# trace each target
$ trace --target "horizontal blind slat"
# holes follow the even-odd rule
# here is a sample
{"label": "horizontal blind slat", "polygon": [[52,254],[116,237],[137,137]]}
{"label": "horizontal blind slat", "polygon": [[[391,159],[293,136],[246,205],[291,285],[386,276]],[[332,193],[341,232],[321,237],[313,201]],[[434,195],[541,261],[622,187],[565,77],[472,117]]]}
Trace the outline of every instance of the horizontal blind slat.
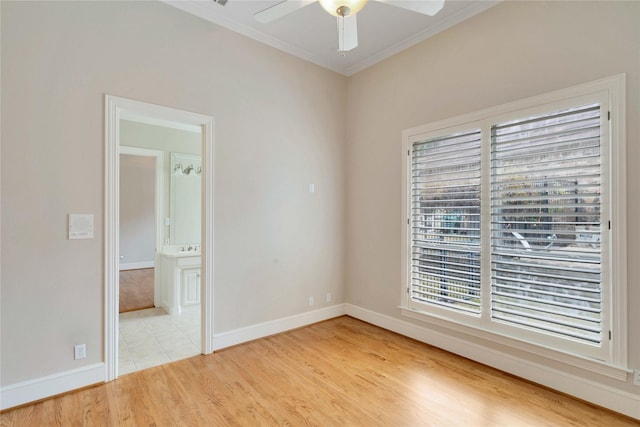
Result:
{"label": "horizontal blind slat", "polygon": [[[551,283],[538,282],[530,280],[524,281],[511,282],[509,277],[495,275],[497,276],[493,276],[494,282],[493,287],[494,291],[497,289],[504,289],[519,292],[551,297],[556,299],[569,298],[581,303],[599,303],[601,299],[597,298],[584,297],[574,294],[566,294],[556,291],[549,291],[544,289],[554,289]],[[521,286],[522,284],[535,285],[543,289]],[[510,285],[506,283],[518,283],[518,286]]]}

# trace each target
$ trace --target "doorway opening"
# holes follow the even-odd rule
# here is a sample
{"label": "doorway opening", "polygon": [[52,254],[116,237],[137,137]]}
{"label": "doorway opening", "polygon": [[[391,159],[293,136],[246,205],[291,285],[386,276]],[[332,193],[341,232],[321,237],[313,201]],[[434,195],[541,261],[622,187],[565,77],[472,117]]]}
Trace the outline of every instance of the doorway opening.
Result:
{"label": "doorway opening", "polygon": [[[145,131],[157,130],[134,122],[126,121],[120,130],[121,134],[119,150],[119,196],[120,200],[119,225],[119,314],[158,307],[159,301],[156,266],[156,254],[163,246],[163,225],[165,174],[165,152],[158,149],[142,148],[133,146],[144,142]],[[136,138],[132,133],[132,129],[142,133]]]}
{"label": "doorway opening", "polygon": [[[213,282],[213,117],[106,95],[105,234],[105,351],[106,381],[114,380],[120,374],[160,364],[152,358],[133,364],[124,356],[131,356],[128,344],[138,336],[147,341],[145,345],[175,345],[172,349],[163,351],[166,362],[198,353],[212,353]],[[140,271],[146,268],[153,270],[153,307],[119,314],[121,271]],[[190,138],[184,132],[191,132],[193,144],[172,145],[168,136],[173,132],[182,143]],[[148,133],[146,142],[142,137],[143,130]],[[178,330],[185,333],[183,337],[177,337]],[[125,332],[120,327],[127,325],[130,329]],[[147,182],[147,188],[142,188],[143,182]],[[149,199],[155,200],[150,207]]]}

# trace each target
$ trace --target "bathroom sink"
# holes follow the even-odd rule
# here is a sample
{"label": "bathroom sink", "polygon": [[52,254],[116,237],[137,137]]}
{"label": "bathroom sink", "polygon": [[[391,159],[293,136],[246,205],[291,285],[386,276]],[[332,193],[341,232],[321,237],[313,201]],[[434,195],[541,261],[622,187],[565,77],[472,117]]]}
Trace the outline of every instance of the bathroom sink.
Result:
{"label": "bathroom sink", "polygon": [[162,252],[165,255],[173,257],[179,257],[200,256],[201,254],[201,250],[199,246],[196,250],[193,246],[190,250],[189,247],[172,246],[174,247],[165,247]]}
{"label": "bathroom sink", "polygon": [[178,254],[186,256],[198,256],[202,253],[201,252],[200,250],[182,250],[178,251]]}

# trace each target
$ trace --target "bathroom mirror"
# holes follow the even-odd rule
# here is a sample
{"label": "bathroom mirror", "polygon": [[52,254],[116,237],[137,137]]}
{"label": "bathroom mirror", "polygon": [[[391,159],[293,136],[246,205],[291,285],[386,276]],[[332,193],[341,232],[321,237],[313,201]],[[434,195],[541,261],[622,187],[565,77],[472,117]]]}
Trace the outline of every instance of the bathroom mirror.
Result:
{"label": "bathroom mirror", "polygon": [[170,222],[169,229],[170,243],[174,245],[200,245],[201,235],[201,200],[202,164],[200,156],[178,153],[171,153],[170,166]]}

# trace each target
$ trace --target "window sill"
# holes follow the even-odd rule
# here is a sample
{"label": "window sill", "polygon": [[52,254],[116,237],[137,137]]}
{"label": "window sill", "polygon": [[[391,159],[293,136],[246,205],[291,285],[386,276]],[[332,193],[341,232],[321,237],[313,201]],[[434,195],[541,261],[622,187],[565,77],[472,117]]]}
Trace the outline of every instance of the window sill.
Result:
{"label": "window sill", "polygon": [[587,359],[579,356],[566,353],[553,349],[526,342],[490,331],[461,324],[451,320],[425,312],[400,306],[400,310],[402,315],[410,318],[458,332],[477,337],[490,342],[506,346],[555,361],[580,368],[590,372],[598,374],[621,381],[626,382],[628,374],[632,372],[630,369],[612,365],[602,361],[593,359]]}

